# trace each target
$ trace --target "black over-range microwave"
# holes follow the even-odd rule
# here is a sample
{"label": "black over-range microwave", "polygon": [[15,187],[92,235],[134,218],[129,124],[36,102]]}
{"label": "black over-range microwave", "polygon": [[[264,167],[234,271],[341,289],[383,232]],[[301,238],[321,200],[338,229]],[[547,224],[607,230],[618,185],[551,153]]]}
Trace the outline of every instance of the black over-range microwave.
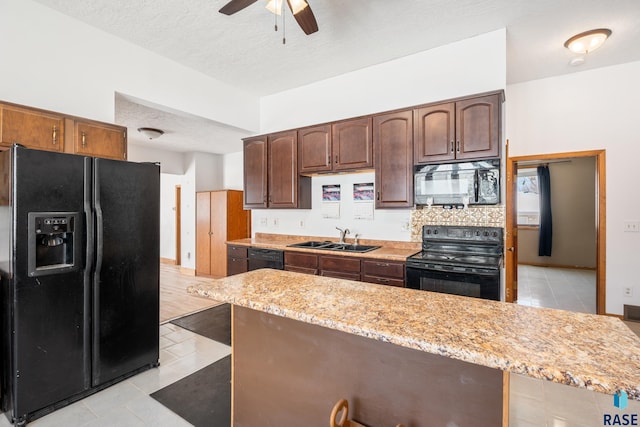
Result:
{"label": "black over-range microwave", "polygon": [[437,205],[452,206],[475,205],[494,205],[500,203],[500,159],[495,159],[479,161],[428,165],[424,166],[417,166],[414,173],[414,192],[416,205]]}

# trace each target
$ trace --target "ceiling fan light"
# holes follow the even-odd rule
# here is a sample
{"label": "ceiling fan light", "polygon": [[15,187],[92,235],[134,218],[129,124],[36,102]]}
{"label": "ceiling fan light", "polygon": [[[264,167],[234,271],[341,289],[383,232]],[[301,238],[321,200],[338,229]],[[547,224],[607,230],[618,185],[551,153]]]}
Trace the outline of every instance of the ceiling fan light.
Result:
{"label": "ceiling fan light", "polygon": [[146,127],[142,127],[137,129],[138,131],[150,140],[155,139],[163,135],[164,133],[165,132],[159,129]]}
{"label": "ceiling fan light", "polygon": [[612,33],[610,29],[595,29],[578,34],[565,41],[564,46],[575,53],[586,54],[595,50],[601,46]]}
{"label": "ceiling fan light", "polygon": [[281,15],[282,11],[283,0],[268,0],[266,7],[270,12],[277,15]]}
{"label": "ceiling fan light", "polygon": [[[266,7],[270,12],[281,16],[284,0],[268,0]],[[303,10],[308,7],[308,3],[304,0],[289,0],[293,14],[295,15]]]}

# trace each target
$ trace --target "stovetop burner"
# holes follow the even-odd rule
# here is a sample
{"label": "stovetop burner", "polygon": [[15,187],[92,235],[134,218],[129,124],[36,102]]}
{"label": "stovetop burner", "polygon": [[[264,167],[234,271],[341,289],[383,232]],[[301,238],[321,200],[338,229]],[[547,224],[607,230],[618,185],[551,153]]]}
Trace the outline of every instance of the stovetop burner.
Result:
{"label": "stovetop burner", "polygon": [[496,227],[449,226],[423,226],[423,238],[422,251],[408,258],[406,263],[414,265],[421,264],[428,265],[460,267],[466,268],[498,269],[502,263],[503,240],[503,229]]}

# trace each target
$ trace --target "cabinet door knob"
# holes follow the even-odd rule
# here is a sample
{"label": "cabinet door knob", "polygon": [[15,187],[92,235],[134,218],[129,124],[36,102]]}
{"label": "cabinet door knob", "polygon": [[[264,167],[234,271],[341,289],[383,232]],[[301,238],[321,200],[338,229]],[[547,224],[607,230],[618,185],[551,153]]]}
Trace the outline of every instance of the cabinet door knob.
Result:
{"label": "cabinet door knob", "polygon": [[335,158],[335,163],[338,164],[338,155],[336,155]]}
{"label": "cabinet door knob", "polygon": [[460,153],[460,141],[457,141],[456,144],[456,152],[459,153]]}
{"label": "cabinet door knob", "polygon": [[377,196],[377,200],[380,200],[380,193],[378,190],[377,194],[376,198]]}
{"label": "cabinet door knob", "polygon": [[454,146],[455,144],[453,140],[450,143],[450,148],[451,146],[450,151],[452,153],[454,153]]}
{"label": "cabinet door knob", "polygon": [[57,143],[57,128],[54,124],[52,131],[52,139],[53,145],[56,145]]}
{"label": "cabinet door knob", "polygon": [[83,132],[81,134],[81,142],[83,147],[87,146],[86,145],[86,134],[87,133]]}

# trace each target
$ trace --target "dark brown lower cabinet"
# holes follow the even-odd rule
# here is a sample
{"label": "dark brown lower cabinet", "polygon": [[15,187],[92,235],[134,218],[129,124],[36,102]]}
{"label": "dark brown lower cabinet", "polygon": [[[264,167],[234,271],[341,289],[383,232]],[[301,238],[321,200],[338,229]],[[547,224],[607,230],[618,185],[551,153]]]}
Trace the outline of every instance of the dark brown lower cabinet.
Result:
{"label": "dark brown lower cabinet", "polygon": [[329,277],[359,281],[361,276],[361,263],[359,258],[327,255],[321,255],[319,258],[319,263],[320,275]]}
{"label": "dark brown lower cabinet", "polygon": [[248,248],[244,246],[235,246],[229,245],[227,248],[227,276],[243,273],[248,271]]}
{"label": "dark brown lower cabinet", "polygon": [[318,254],[291,252],[285,252],[285,270],[290,271],[314,275],[318,274]]}
{"label": "dark brown lower cabinet", "polygon": [[367,282],[394,286],[403,287],[405,286],[404,276],[405,266],[403,262],[397,262],[377,260],[362,260],[362,281]]}

